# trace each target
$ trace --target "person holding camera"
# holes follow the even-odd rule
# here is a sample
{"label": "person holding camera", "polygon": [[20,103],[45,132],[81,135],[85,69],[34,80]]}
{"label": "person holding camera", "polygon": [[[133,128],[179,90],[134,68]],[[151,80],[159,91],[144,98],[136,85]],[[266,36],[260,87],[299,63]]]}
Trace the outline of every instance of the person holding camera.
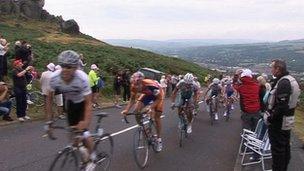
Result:
{"label": "person holding camera", "polygon": [[33,69],[33,67],[31,66],[27,66],[24,70],[22,60],[14,60],[13,65],[13,90],[15,95],[16,101],[16,112],[18,119],[20,122],[24,122],[26,120],[30,120],[30,117],[26,115],[27,102],[27,98],[26,96],[27,92],[26,87],[27,83],[26,74],[32,71]]}

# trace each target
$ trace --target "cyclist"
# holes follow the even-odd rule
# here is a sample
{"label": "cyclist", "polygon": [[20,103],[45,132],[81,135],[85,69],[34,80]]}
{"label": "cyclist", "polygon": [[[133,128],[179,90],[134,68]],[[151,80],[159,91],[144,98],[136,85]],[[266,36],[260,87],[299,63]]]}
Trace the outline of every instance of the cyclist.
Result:
{"label": "cyclist", "polygon": [[218,112],[217,114],[219,103],[219,98],[222,94],[222,88],[220,84],[220,80],[218,78],[214,78],[212,81],[212,82],[208,87],[208,89],[205,95],[206,99],[205,97],[206,100],[205,100],[208,105],[210,101],[212,96],[218,97],[216,98],[215,111],[215,118],[213,119],[218,120]]}
{"label": "cyclist", "polygon": [[92,109],[91,94],[92,94],[87,74],[82,71],[78,69],[79,61],[79,55],[75,52],[71,50],[67,50],[62,52],[58,57],[58,62],[62,69],[55,71],[50,81],[50,88],[48,92],[46,107],[49,121],[50,123],[53,116],[52,106],[53,98],[56,91],[62,93],[65,98],[65,102],[67,111],[67,119],[69,126],[72,126],[81,131],[84,131],[83,135],[85,139],[84,140],[84,144],[87,148],[90,154],[89,163],[87,165],[87,169],[90,168],[95,167],[95,164],[92,162],[96,159],[96,155],[93,151],[93,139],[90,135],[90,132],[88,131],[92,117]]}
{"label": "cyclist", "polygon": [[[184,104],[186,99],[189,100],[190,100],[190,104],[192,105],[192,109],[191,110],[193,111],[195,105],[197,105],[199,91],[199,87],[198,86],[195,82],[194,80],[194,76],[190,73],[187,73],[183,78],[183,79],[178,82],[175,89],[174,90],[171,97],[172,105],[173,106],[177,106],[178,108],[178,114],[180,115],[181,110],[181,106]],[[192,131],[192,127],[193,115],[192,117],[193,112],[189,112],[188,114],[187,112],[187,118],[189,122],[189,123],[187,126],[187,133],[191,133]],[[175,104],[176,97],[178,92],[179,94],[178,104]]]}
{"label": "cyclist", "polygon": [[[232,85],[232,81],[228,79],[225,83],[225,87],[223,88],[225,101],[225,104],[228,105],[228,103],[231,103],[230,108],[232,111],[233,107],[233,99],[234,99],[233,97],[235,93],[235,91]],[[226,110],[223,116],[225,116],[223,117],[227,116],[227,112]]]}
{"label": "cyclist", "polygon": [[[156,80],[148,79],[144,79],[144,74],[141,72],[135,72],[131,77],[131,95],[130,100],[128,104],[125,109],[121,112],[123,115],[127,114],[133,105],[135,104],[135,112],[139,113],[145,106],[150,105],[151,112],[151,116],[155,119],[157,136],[157,151],[159,152],[163,149],[161,135],[160,136],[161,131],[161,119],[160,117],[163,111],[163,107],[165,94],[164,93],[160,85]],[[140,125],[140,117],[136,116],[136,120]],[[137,101],[136,100],[137,95],[139,95]]]}

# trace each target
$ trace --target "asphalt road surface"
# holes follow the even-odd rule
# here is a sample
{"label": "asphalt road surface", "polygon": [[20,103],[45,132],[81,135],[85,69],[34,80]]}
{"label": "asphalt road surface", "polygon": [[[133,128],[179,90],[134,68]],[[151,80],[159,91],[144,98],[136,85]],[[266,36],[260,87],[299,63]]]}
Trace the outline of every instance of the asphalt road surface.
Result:
{"label": "asphalt road surface", "polygon": [[[170,103],[166,100],[163,122],[162,138],[163,140],[163,151],[159,153],[150,152],[150,158],[146,170],[156,170],[160,171],[165,170],[184,170],[225,171],[231,171],[234,169],[240,137],[241,126],[240,113],[238,109],[234,109],[232,117],[227,123],[220,114],[220,118],[212,127],[210,124],[209,116],[203,108],[204,106],[200,105],[201,111],[195,119],[193,125],[193,132],[185,142],[184,146],[181,149],[178,144],[178,132],[177,123],[178,121],[176,113],[169,108]],[[42,137],[44,133],[42,120],[34,122],[28,122],[15,124],[0,128],[0,171],[10,170],[19,171],[43,171],[48,169],[57,151],[62,148],[67,144],[67,139],[66,134],[62,129],[55,132],[58,139],[54,141],[49,140],[48,138]],[[127,171],[139,170],[133,158],[132,150],[134,129],[133,129],[114,136],[114,154],[111,165],[111,170],[118,171],[122,170]],[[135,125],[133,116],[128,119],[133,122],[129,124],[122,122],[120,113],[121,109],[111,108],[102,111],[109,113],[110,116],[104,119],[102,123],[105,132],[115,133]],[[95,117],[92,123],[97,122]]]}

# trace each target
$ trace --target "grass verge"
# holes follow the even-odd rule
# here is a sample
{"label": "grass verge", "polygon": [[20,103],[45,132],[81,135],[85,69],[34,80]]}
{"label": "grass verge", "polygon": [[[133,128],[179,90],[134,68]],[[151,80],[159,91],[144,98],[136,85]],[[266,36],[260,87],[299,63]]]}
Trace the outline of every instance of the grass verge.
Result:
{"label": "grass verge", "polygon": [[297,110],[295,116],[295,126],[294,130],[293,130],[302,142],[304,142],[304,112],[299,110]]}

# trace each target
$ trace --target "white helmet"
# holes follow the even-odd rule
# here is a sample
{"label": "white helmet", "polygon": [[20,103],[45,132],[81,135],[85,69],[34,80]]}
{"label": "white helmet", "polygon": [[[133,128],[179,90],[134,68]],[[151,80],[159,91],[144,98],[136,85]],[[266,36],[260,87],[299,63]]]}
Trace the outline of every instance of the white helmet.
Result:
{"label": "white helmet", "polygon": [[185,78],[183,78],[186,83],[188,84],[192,84],[194,80],[194,78],[193,74],[189,73],[188,73],[183,77]]}
{"label": "white helmet", "polygon": [[221,81],[217,78],[214,78],[212,82],[214,83],[212,84],[219,84],[220,82]]}

